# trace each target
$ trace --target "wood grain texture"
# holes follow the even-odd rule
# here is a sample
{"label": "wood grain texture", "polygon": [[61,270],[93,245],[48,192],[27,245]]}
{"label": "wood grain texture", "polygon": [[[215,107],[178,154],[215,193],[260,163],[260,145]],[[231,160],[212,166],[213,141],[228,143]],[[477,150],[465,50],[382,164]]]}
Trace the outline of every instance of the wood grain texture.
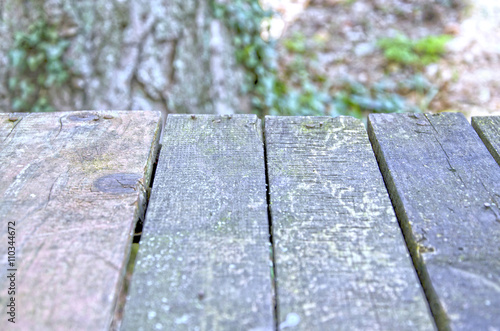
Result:
{"label": "wood grain texture", "polygon": [[5,330],[14,325],[7,322],[6,311],[8,281],[6,277],[7,263],[7,223],[15,221],[16,235],[16,302],[17,312],[15,330],[107,330],[111,323],[116,299],[119,292],[135,224],[143,211],[145,189],[148,185],[160,130],[160,115],[156,112],[107,112],[76,112],[11,115],[0,113],[0,218],[4,226],[0,234],[0,245],[3,258],[0,262],[0,304],[3,308],[0,329]]}
{"label": "wood grain texture", "polygon": [[491,154],[495,159],[500,166],[500,116],[486,116],[484,117],[472,117],[472,125]]}
{"label": "wood grain texture", "polygon": [[273,238],[274,244],[280,329],[288,328],[296,330],[433,330],[434,326],[425,298],[407,250],[365,130],[361,121],[348,117],[267,117],[265,123],[266,148]]}
{"label": "wood grain texture", "polygon": [[125,309],[121,330],[271,330],[274,324],[271,279],[269,228],[267,214],[264,154],[260,122],[255,115],[212,116],[208,115],[168,115],[161,151],[128,300]]}
{"label": "wood grain texture", "polygon": [[418,114],[401,114],[369,115],[369,134],[406,239],[439,328],[457,330],[497,330],[500,325],[500,214],[500,169],[473,129],[462,114],[445,113],[432,115]]}

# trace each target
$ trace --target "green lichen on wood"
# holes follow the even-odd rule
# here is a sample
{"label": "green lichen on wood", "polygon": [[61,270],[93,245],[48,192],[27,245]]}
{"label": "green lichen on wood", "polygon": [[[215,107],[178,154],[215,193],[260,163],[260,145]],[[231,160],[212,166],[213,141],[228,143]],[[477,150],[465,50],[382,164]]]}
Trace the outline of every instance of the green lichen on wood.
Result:
{"label": "green lichen on wood", "polygon": [[161,152],[155,176],[155,181],[141,240],[141,247],[132,283],[129,302],[126,306],[122,329],[153,328],[160,324],[165,329],[174,329],[185,323],[191,328],[210,329],[270,329],[273,324],[271,279],[269,273],[269,248],[265,182],[264,153],[262,144],[257,134],[259,124],[255,115],[214,116],[206,115],[168,115]]}
{"label": "green lichen on wood", "polygon": [[[322,330],[336,324],[338,329],[359,329],[432,330],[434,326],[407,251],[382,179],[361,121],[348,117],[329,118],[325,117],[270,117],[266,118],[265,133],[268,177],[271,206],[271,213],[278,302],[278,322],[285,326],[290,315],[300,317],[300,323],[293,329],[300,330]],[[321,319],[327,313],[329,318]]]}
{"label": "green lichen on wood", "polygon": [[456,330],[484,329],[500,323],[494,307],[500,306],[500,301],[490,289],[498,284],[498,253],[488,248],[495,246],[499,239],[498,222],[498,197],[494,192],[499,191],[500,175],[495,162],[462,114],[445,113],[429,115],[371,115],[368,130],[382,172],[415,265],[418,272],[439,330]]}

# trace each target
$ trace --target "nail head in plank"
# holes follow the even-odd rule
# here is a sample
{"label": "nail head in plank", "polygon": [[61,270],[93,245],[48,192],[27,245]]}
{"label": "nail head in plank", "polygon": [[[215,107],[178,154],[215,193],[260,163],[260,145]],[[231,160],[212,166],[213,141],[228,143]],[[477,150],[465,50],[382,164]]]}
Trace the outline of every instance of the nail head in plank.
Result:
{"label": "nail head in plank", "polygon": [[294,325],[296,330],[353,329],[388,330],[432,330],[434,326],[425,298],[407,250],[365,130],[361,121],[348,117],[279,117],[267,116],[265,124],[266,150],[270,191],[270,204],[276,269],[279,319],[281,328]]}
{"label": "nail head in plank", "polygon": [[[139,112],[111,111],[107,112],[74,112],[12,115],[0,113],[0,217],[6,228],[0,234],[1,242],[7,244],[7,223],[15,222],[16,270],[16,327],[25,330],[103,330],[109,328],[114,312],[114,305],[120,289],[134,226],[143,208],[144,188],[148,186],[161,127],[159,112]],[[0,303],[3,308],[11,298],[7,294],[8,283],[6,277],[7,259],[0,261],[1,282]],[[0,320],[0,329],[6,330],[9,324],[6,315]],[[104,119],[111,114],[114,119]]]}
{"label": "nail head in plank", "polygon": [[168,115],[162,146],[132,282],[128,301],[125,308],[122,330],[184,329],[217,330],[271,330],[274,324],[271,281],[269,232],[267,214],[264,153],[259,119],[253,115],[216,116],[211,115]]}
{"label": "nail head in plank", "polygon": [[472,125],[482,140],[485,145],[500,166],[500,116],[486,116],[484,117],[472,117]]}
{"label": "nail head in plank", "polygon": [[500,253],[498,246],[500,239],[500,169],[477,135],[461,113],[431,114],[372,114],[369,118],[369,134],[406,239],[438,325],[442,329],[450,328],[454,330],[474,330],[496,328],[500,323]]}

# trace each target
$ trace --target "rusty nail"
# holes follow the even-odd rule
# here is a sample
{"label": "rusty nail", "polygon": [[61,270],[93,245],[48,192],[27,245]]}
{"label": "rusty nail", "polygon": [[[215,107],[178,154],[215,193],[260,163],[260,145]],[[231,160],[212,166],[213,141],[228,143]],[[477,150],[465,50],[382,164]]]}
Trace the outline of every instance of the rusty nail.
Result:
{"label": "rusty nail", "polygon": [[109,114],[107,114],[103,115],[103,118],[106,119],[113,119],[114,117],[113,116]]}

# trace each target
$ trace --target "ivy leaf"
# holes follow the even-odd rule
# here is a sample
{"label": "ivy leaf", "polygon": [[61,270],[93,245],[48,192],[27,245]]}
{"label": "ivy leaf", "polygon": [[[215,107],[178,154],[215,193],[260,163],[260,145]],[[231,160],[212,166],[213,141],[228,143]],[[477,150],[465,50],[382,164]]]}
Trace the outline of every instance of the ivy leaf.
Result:
{"label": "ivy leaf", "polygon": [[14,49],[9,52],[9,56],[12,66],[16,68],[21,68],[26,56],[26,52],[24,50],[20,49]]}
{"label": "ivy leaf", "polygon": [[35,47],[40,43],[41,39],[41,34],[39,31],[35,31],[34,33],[27,35],[26,35],[25,39],[31,47]]}
{"label": "ivy leaf", "polygon": [[56,30],[56,29],[51,28],[53,29],[47,29],[45,30],[45,34],[48,40],[52,42],[57,40],[58,38],[58,34]]}
{"label": "ivy leaf", "polygon": [[52,45],[50,44],[45,47],[46,54],[48,59],[55,60],[61,57],[68,46],[69,46],[70,42],[66,40],[63,40],[57,43],[58,44]]}
{"label": "ivy leaf", "polygon": [[17,86],[18,81],[16,77],[10,77],[8,81],[8,87],[11,91],[15,89]]}
{"label": "ivy leaf", "polygon": [[19,111],[23,110],[24,106],[24,102],[20,99],[19,98],[15,98],[13,101],[12,105],[12,109],[15,111]]}
{"label": "ivy leaf", "polygon": [[33,56],[28,56],[27,61],[28,66],[29,68],[32,72],[37,70],[41,64],[45,61],[45,56],[43,53],[39,53]]}

